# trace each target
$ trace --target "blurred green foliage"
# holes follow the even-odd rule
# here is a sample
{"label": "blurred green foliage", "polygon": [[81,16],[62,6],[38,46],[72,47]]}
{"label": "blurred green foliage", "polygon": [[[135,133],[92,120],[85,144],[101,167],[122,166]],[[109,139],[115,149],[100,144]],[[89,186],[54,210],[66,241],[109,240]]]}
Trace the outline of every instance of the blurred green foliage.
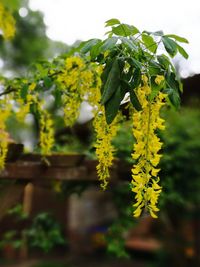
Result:
{"label": "blurred green foliage", "polygon": [[129,255],[125,247],[125,237],[127,234],[130,228],[134,227],[135,223],[136,225],[136,220],[133,219],[132,215],[133,211],[133,207],[131,205],[131,195],[126,193],[130,191],[130,187],[129,183],[123,183],[125,182],[122,183],[112,187],[111,191],[112,193],[112,198],[116,207],[118,212],[118,216],[108,229],[108,231],[106,235],[106,238],[107,250],[109,254],[116,256],[119,258],[129,258]]}
{"label": "blurred green foliage", "polygon": [[113,141],[113,144],[116,149],[116,157],[124,160],[128,162],[129,163],[133,163],[133,158],[132,160],[131,154],[133,150],[134,138],[132,132],[130,128],[131,127],[130,122],[131,121],[125,121],[121,126],[117,134]]}
{"label": "blurred green foliage", "polygon": [[[46,253],[51,251],[58,246],[62,246],[66,245],[66,241],[63,235],[61,226],[51,214],[46,212],[42,212],[37,214],[31,221],[31,223],[27,224],[30,220],[29,216],[23,212],[23,208],[21,204],[17,204],[17,205],[8,210],[7,214],[13,218],[13,223],[15,223],[15,228],[9,230],[4,233],[0,241],[0,248],[3,249],[7,245],[11,245],[16,249],[22,246],[24,241],[22,237],[27,237],[29,247],[33,249],[34,248]],[[24,222],[26,226],[22,228],[18,227]]]}
{"label": "blurred green foliage", "polygon": [[66,241],[63,237],[61,227],[58,222],[54,219],[52,215],[46,212],[42,212],[44,213],[39,213],[33,220],[32,225],[26,230],[26,234],[28,238],[29,246],[33,248],[37,248],[46,253],[50,251],[57,246],[61,246],[65,245]]}
{"label": "blurred green foliage", "polygon": [[167,130],[162,133],[162,137],[164,142],[163,151],[163,157],[161,161],[161,182],[163,187],[162,200],[163,205],[169,202],[174,205],[179,204],[183,205],[196,204],[200,203],[200,128],[200,110],[195,110],[191,108],[182,108],[179,112],[169,111],[165,114],[166,118]]}
{"label": "blurred green foliage", "polygon": [[[8,70],[15,74],[20,74],[25,71],[27,71],[27,67],[40,60],[54,57],[58,54],[67,52],[69,50],[69,46],[61,42],[53,41],[47,37],[46,32],[46,26],[43,19],[43,14],[38,11],[33,11],[29,8],[27,0],[23,0],[21,1],[17,0],[13,1],[6,1],[6,5],[14,11],[13,15],[16,21],[16,33],[13,39],[8,41],[4,41],[2,37],[0,37],[0,57],[3,61],[4,66],[4,70]],[[24,15],[20,14],[20,8],[23,8]]]}

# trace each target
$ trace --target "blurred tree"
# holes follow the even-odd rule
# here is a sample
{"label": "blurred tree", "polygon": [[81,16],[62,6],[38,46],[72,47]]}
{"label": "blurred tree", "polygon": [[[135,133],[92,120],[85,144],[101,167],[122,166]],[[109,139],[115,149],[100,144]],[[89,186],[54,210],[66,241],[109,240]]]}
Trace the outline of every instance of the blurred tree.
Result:
{"label": "blurred tree", "polygon": [[[18,1],[20,0],[14,0],[9,2],[8,8],[15,8],[14,17],[16,21],[16,33],[13,39],[8,41],[3,40],[3,36],[0,36],[0,57],[3,63],[4,70],[10,70],[15,73],[20,73],[24,71],[31,64],[39,60],[45,59],[53,57],[58,54],[66,52],[70,47],[61,42],[55,42],[49,39],[46,35],[46,26],[43,19],[43,13],[36,11],[32,11],[28,6],[28,1],[26,0]],[[21,6],[21,8],[18,7]]]}

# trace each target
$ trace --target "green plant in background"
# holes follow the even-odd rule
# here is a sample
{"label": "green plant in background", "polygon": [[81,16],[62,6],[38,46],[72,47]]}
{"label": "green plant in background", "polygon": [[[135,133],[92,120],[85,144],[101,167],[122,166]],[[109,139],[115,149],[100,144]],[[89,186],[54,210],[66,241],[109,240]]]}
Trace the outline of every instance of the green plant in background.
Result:
{"label": "green plant in background", "polygon": [[18,204],[8,210],[7,213],[9,215],[15,216],[17,221],[22,221],[28,219],[28,215],[23,211],[23,208],[21,204]]}
{"label": "green plant in background", "polygon": [[39,214],[33,219],[32,225],[26,231],[26,235],[28,239],[29,246],[32,248],[40,249],[42,251],[46,253],[50,251],[57,246],[63,246],[67,243],[63,237],[61,227],[49,213],[44,212]]}
{"label": "green plant in background", "polygon": [[6,246],[10,246],[15,249],[19,249],[23,244],[23,242],[21,238],[19,237],[18,232],[14,230],[9,230],[11,231],[7,231],[3,236],[1,241],[0,242],[0,249],[4,249]]}
{"label": "green plant in background", "polygon": [[200,110],[189,108],[184,108],[177,113],[173,111],[169,111],[166,113],[167,121],[167,130],[163,133],[162,137],[164,140],[164,149],[163,159],[161,160],[162,172],[162,179],[163,191],[162,198],[163,205],[173,203],[173,205],[180,205],[186,207],[192,205],[199,205],[200,201],[200,137]]}
{"label": "green plant in background", "polygon": [[111,192],[113,196],[112,198],[118,212],[118,216],[108,229],[107,233],[105,237],[106,241],[106,245],[108,253],[117,257],[122,258],[129,258],[129,255],[125,247],[125,243],[126,237],[130,228],[134,227],[136,225],[136,221],[134,221],[131,217],[132,211],[133,213],[133,208],[130,206],[131,198],[130,194],[127,193],[130,192],[130,184],[128,183],[123,183],[118,185],[117,185],[112,188]]}
{"label": "green plant in background", "polygon": [[124,161],[129,163],[133,163],[134,161],[131,156],[133,144],[134,144],[134,138],[131,132],[131,126],[130,121],[126,121],[121,124],[121,125],[116,136],[113,140],[113,144],[116,149],[116,157]]}
{"label": "green plant in background", "polygon": [[[16,230],[12,229],[5,232],[0,243],[0,247],[3,248],[7,245],[11,245],[14,248],[20,248],[24,244],[22,236],[26,238],[31,249],[35,248],[40,250],[46,253],[50,252],[53,249],[58,246],[66,246],[66,241],[63,235],[61,225],[55,220],[51,214],[44,212],[37,214],[31,221],[27,214],[23,212],[22,204],[19,204],[8,210],[7,214],[13,217],[16,224]],[[20,223],[26,223],[25,227],[17,229]]]}
{"label": "green plant in background", "polygon": [[[9,245],[16,249],[18,249],[23,245],[22,234],[23,230],[24,232],[24,228],[21,232],[21,230],[17,230],[11,229],[13,230],[9,230],[4,233],[1,241],[0,242],[0,247],[2,250],[5,246]],[[25,222],[28,218],[28,216],[27,214],[23,212],[23,208],[21,204],[17,204],[17,205],[9,209],[8,208],[7,215],[12,216],[13,216],[15,223],[17,224],[21,222]]]}

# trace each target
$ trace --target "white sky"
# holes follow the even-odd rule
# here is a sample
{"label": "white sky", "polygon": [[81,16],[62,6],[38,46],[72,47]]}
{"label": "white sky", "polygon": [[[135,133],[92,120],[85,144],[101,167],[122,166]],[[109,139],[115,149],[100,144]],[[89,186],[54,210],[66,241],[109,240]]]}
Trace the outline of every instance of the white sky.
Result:
{"label": "white sky", "polygon": [[172,33],[177,34],[186,38],[190,41],[189,45],[184,45],[184,47],[189,54],[189,58],[186,62],[183,58],[182,62],[181,75],[184,76],[195,73],[200,73],[200,0],[140,0],[84,0],[30,0],[30,7],[34,10],[39,10],[43,12],[45,17],[45,22],[48,28],[47,33],[51,39],[62,41],[68,44],[72,44],[77,40],[86,40],[92,38],[103,38],[105,33],[104,22],[111,18],[117,18],[122,22],[134,25],[141,30],[147,30],[151,31],[162,30],[166,33]]}

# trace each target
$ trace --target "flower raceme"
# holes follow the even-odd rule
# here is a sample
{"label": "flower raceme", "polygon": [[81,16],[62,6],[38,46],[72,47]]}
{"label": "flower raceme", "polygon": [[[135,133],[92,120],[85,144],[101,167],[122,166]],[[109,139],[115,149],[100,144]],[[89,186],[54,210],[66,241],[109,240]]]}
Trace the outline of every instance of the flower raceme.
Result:
{"label": "flower raceme", "polygon": [[119,127],[118,122],[118,116],[109,126],[106,122],[106,120],[104,108],[101,108],[103,109],[97,113],[94,119],[93,125],[96,133],[96,141],[95,145],[96,151],[96,155],[98,159],[99,162],[97,166],[97,174],[99,178],[100,184],[103,190],[105,190],[107,186],[108,182],[108,178],[110,177],[109,169],[110,169],[113,163],[114,157],[114,150],[115,150],[111,142],[115,136]]}
{"label": "flower raceme", "polygon": [[100,78],[103,70],[102,66],[94,64],[93,67],[95,70],[94,85],[96,86],[90,88],[87,94],[87,100],[93,108],[94,119],[93,120],[93,126],[96,134],[96,138],[94,146],[96,150],[96,154],[98,161],[97,168],[97,173],[100,183],[102,189],[105,190],[107,186],[110,175],[110,169],[113,163],[114,157],[114,146],[112,145],[112,141],[116,134],[119,127],[118,122],[118,116],[109,126],[106,121],[105,108],[100,104],[101,96],[101,89],[102,83]]}
{"label": "flower raceme", "polygon": [[0,116],[0,172],[4,167],[8,149],[8,144],[9,136],[7,132],[6,131],[6,122],[11,112],[11,106],[9,102],[9,98],[5,98],[0,100],[1,111]]}
{"label": "flower raceme", "polygon": [[50,114],[45,110],[41,110],[40,117],[40,140],[41,154],[45,156],[45,155],[49,155],[51,154],[51,150],[53,146],[55,140],[54,139],[54,134],[53,121],[51,118]]}
{"label": "flower raceme", "polygon": [[9,39],[13,37],[15,33],[15,21],[13,17],[9,11],[4,7],[2,3],[0,3],[0,29],[2,32],[3,36],[5,39]]}
{"label": "flower raceme", "polygon": [[[158,174],[160,170],[158,166],[161,156],[159,152],[162,146],[162,143],[156,133],[158,129],[162,130],[165,128],[164,124],[164,120],[160,116],[160,110],[163,105],[165,105],[165,99],[166,95],[159,91],[158,95],[152,100],[148,100],[151,93],[151,88],[149,84],[146,75],[143,78],[143,85],[137,89],[137,95],[142,108],[140,111],[134,110],[132,115],[133,119],[133,134],[135,139],[134,150],[132,157],[136,162],[132,169],[132,190],[135,194],[135,199],[136,203],[134,205],[135,208],[134,213],[134,217],[139,217],[144,209],[147,209],[152,217],[157,218],[156,212],[159,211],[157,204],[159,196],[161,192],[161,188],[158,184],[159,180]],[[155,81],[158,84],[163,81],[163,76],[158,76]]]}
{"label": "flower raceme", "polygon": [[73,56],[66,59],[64,67],[61,73],[57,75],[57,80],[60,89],[63,95],[62,97],[64,117],[65,125],[68,126],[72,126],[75,122],[79,115],[79,109],[82,101],[83,101],[85,96],[90,89],[90,87],[93,87],[94,81],[94,74],[95,70],[91,67],[85,64],[84,60],[77,56]]}

